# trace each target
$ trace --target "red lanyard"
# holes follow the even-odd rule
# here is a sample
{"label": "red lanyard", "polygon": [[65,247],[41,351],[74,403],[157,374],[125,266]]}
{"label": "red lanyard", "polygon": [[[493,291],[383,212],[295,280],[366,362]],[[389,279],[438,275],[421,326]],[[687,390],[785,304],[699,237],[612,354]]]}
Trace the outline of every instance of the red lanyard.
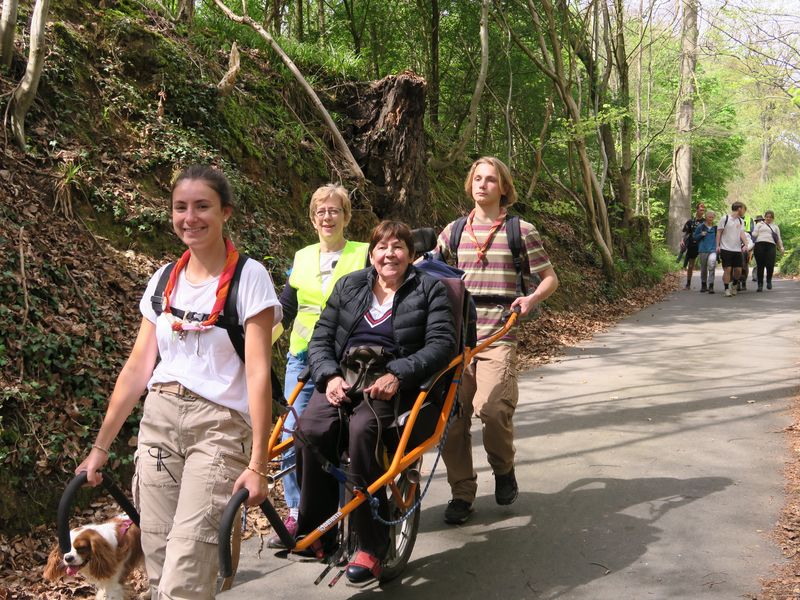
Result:
{"label": "red lanyard", "polygon": [[475,235],[472,224],[475,214],[475,208],[470,213],[467,220],[465,230],[473,243],[475,244],[477,253],[477,262],[479,263],[486,260],[486,254],[491,244],[496,233],[506,220],[506,214],[503,210],[492,225],[483,244],[479,243]]}
{"label": "red lanyard", "polygon": [[[239,257],[239,254],[230,240],[225,239],[226,251],[226,261],[217,286],[215,302],[211,313],[208,318],[198,326],[202,329],[212,327],[216,322],[224,306]],[[186,266],[191,255],[190,250],[186,250],[173,269],[171,273],[164,292],[164,313],[171,314],[170,296],[176,285],[179,272]],[[175,331],[181,331],[185,329],[184,325],[188,325],[183,321],[174,321],[171,328]]]}

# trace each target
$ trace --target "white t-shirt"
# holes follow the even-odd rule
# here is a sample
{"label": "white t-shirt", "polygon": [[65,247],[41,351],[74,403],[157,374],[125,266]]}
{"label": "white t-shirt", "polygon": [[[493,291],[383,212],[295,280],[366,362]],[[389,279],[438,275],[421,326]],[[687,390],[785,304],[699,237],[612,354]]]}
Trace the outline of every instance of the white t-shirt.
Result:
{"label": "white t-shirt", "polygon": [[718,228],[721,232],[720,237],[720,248],[729,251],[741,252],[742,248],[741,233],[744,227],[743,220],[739,217],[733,217],[729,215],[725,215],[719,219]]}
{"label": "white t-shirt", "polygon": [[[156,367],[148,384],[148,390],[156,383],[178,382],[193,392],[215,403],[237,410],[245,416],[249,415],[244,364],[236,353],[225,328],[213,327],[203,332],[187,331],[183,340],[173,333],[169,321],[163,313],[157,317],[151,303],[159,278],[167,265],[163,265],[151,278],[140,302],[140,311],[145,318],[156,324],[156,336],[161,360]],[[270,307],[275,307],[274,322],[279,323],[282,317],[282,310],[269,273],[260,262],[248,259],[242,270],[237,293],[237,307],[240,323]],[[198,284],[187,282],[184,269],[180,274],[170,303],[172,307],[199,313],[210,313],[214,305],[219,276]]]}
{"label": "white t-shirt", "polygon": [[332,279],[335,267],[343,252],[343,249],[335,252],[320,252],[320,270],[323,294],[325,294]]}
{"label": "white t-shirt", "polygon": [[765,222],[758,222],[753,231],[752,235],[756,242],[766,242],[774,244],[773,232],[780,236],[780,231],[778,226],[773,224],[768,226]]}

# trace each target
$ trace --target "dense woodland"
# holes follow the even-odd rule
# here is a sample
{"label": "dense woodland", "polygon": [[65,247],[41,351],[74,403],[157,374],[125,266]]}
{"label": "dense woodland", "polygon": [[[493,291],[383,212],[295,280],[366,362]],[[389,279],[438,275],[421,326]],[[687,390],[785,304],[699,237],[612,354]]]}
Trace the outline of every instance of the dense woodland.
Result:
{"label": "dense woodland", "polygon": [[[792,1],[704,0],[102,0],[4,0],[0,26],[0,95],[4,109],[3,151],[0,155],[0,324],[0,488],[0,529],[14,531],[53,517],[53,501],[94,435],[115,375],[133,339],[139,295],[149,273],[179,248],[170,232],[167,199],[170,179],[179,166],[206,161],[222,167],[234,182],[239,202],[231,233],[240,248],[265,262],[280,285],[295,250],[313,239],[304,208],[315,187],[332,179],[351,187],[356,211],[350,234],[359,238],[381,217],[440,227],[470,206],[461,189],[467,166],[479,155],[496,154],[512,167],[521,199],[515,210],[537,225],[553,255],[563,285],[547,310],[564,312],[586,302],[602,303],[623,296],[630,287],[657,282],[673,265],[681,227],[699,200],[720,213],[736,198],[748,204],[750,216],[773,209],[789,252],[781,264],[784,273],[798,272],[800,227],[800,8]],[[114,449],[115,467],[129,467],[131,442],[119,438]],[[135,437],[136,414],[125,431]]]}

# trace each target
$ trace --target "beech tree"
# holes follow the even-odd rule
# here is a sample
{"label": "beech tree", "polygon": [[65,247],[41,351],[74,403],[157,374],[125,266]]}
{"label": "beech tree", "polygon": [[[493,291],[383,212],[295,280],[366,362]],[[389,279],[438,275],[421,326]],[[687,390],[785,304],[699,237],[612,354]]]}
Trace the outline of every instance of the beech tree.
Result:
{"label": "beech tree", "polygon": [[11,127],[16,142],[20,148],[26,149],[25,126],[25,118],[30,107],[35,99],[46,53],[45,30],[47,15],[49,10],[50,0],[36,0],[33,13],[30,36],[30,46],[26,70],[22,79],[12,94],[9,110],[11,117]]}
{"label": "beech tree", "polygon": [[681,241],[683,224],[691,217],[692,179],[692,137],[698,33],[697,20],[698,5],[697,0],[682,0],[682,40],[680,88],[676,119],[676,137],[673,153],[667,243],[670,248],[677,252]]}
{"label": "beech tree", "polygon": [[13,55],[15,31],[18,6],[18,0],[3,0],[2,13],[0,17],[0,64],[6,71],[10,68]]}

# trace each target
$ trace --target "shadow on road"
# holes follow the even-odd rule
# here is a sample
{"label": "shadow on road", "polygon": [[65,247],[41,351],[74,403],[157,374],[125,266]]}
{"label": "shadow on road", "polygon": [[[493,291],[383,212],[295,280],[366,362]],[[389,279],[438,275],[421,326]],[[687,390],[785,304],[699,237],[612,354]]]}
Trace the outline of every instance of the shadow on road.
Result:
{"label": "shadow on road", "polygon": [[[660,539],[659,519],[669,511],[720,491],[733,483],[729,478],[711,477],[683,479],[661,477],[632,479],[600,478],[581,478],[554,494],[523,493],[503,521],[497,523],[498,510],[491,497],[479,498],[476,504],[477,511],[468,525],[459,528],[459,534],[468,541],[461,547],[411,561],[401,582],[391,582],[379,590],[385,598],[406,597],[410,594],[416,599],[475,598],[560,598],[570,590],[635,563],[645,552],[650,544]],[[437,535],[447,526],[441,523],[440,506],[424,514],[422,532]],[[365,597],[379,591],[374,589],[354,594],[353,598]]]}

